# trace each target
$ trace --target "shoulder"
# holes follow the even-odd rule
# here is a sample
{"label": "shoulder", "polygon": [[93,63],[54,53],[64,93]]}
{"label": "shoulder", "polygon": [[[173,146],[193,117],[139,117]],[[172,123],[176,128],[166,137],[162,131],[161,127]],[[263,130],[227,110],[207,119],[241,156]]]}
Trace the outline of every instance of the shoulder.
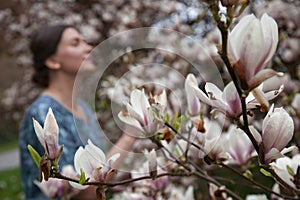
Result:
{"label": "shoulder", "polygon": [[39,122],[41,124],[43,124],[47,114],[49,110],[49,108],[51,108],[56,118],[56,120],[62,116],[66,115],[64,114],[65,110],[62,105],[53,98],[47,95],[40,95],[28,108],[25,113],[24,118],[25,121],[28,117],[31,121],[33,118]]}

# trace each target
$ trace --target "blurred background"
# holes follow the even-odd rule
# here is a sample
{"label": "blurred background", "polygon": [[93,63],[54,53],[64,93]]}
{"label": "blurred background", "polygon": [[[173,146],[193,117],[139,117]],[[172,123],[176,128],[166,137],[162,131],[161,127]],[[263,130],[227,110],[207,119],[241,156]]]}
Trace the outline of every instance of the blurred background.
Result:
{"label": "blurred background", "polygon": [[[216,44],[220,44],[220,36],[211,15],[203,1],[191,0],[181,0],[177,1],[165,0],[68,0],[55,1],[13,0],[11,1],[0,1],[0,128],[0,199],[23,199],[19,181],[19,175],[17,145],[18,130],[25,109],[41,91],[31,83],[31,57],[28,47],[31,37],[38,28],[45,24],[66,23],[76,26],[81,32],[88,43],[95,45],[119,32],[135,28],[152,26],[168,28],[190,36],[196,42],[201,42],[209,54],[204,55],[190,43],[181,49],[195,56],[203,63],[212,58],[222,74],[225,70],[216,50]],[[176,79],[163,73],[155,72],[156,68],[155,64],[149,68],[131,75],[136,78],[127,77],[121,89],[118,87],[118,97],[110,95],[118,78],[128,71],[143,63],[155,63],[171,66],[184,76],[193,69],[188,62],[176,55],[157,50],[142,50],[130,52],[124,49],[124,55],[114,61],[106,71],[104,77],[99,82],[99,91],[96,108],[101,126],[105,131],[117,133],[112,136],[112,140],[117,140],[120,131],[111,119],[112,115],[109,105],[113,102],[122,107],[118,99],[128,95],[132,86],[146,79],[151,75],[152,81],[165,79],[172,89],[176,90],[178,83]],[[295,94],[299,93],[300,61],[300,4],[298,0],[252,0],[245,13],[254,13],[260,17],[265,11],[276,20],[279,26],[280,34],[280,41],[277,52],[271,66],[278,71],[288,72],[286,76],[277,83],[286,83],[285,98],[281,105],[290,105]],[[158,41],[167,37],[162,33],[156,33],[155,37],[158,43],[167,42],[173,45],[177,38],[170,36],[168,41]],[[295,132],[299,132],[299,116],[295,120],[297,128]],[[296,108],[290,113],[297,116]],[[177,103],[170,102],[174,109]],[[228,81],[228,77],[224,76],[224,82]],[[276,88],[273,81],[270,86]],[[156,88],[148,88],[150,92]],[[299,141],[297,135],[295,141]]]}

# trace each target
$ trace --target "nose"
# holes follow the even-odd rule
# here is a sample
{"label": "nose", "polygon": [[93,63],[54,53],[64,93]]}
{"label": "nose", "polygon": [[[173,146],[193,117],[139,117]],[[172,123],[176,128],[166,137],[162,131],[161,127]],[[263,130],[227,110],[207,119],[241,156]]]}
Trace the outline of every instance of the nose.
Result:
{"label": "nose", "polygon": [[84,41],[86,52],[89,53],[91,52],[93,47],[87,43],[85,42]]}
{"label": "nose", "polygon": [[86,53],[90,53],[92,51],[93,47],[84,41],[83,42],[83,46],[84,50]]}

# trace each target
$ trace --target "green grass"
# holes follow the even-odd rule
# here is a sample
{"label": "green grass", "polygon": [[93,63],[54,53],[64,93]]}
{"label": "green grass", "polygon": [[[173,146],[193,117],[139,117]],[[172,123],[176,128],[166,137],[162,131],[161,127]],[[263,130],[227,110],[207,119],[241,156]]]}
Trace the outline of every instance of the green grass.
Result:
{"label": "green grass", "polygon": [[4,171],[0,171],[0,199],[3,200],[20,200],[24,199],[24,196],[21,189],[20,172],[19,168],[15,168],[15,169],[6,170]]}

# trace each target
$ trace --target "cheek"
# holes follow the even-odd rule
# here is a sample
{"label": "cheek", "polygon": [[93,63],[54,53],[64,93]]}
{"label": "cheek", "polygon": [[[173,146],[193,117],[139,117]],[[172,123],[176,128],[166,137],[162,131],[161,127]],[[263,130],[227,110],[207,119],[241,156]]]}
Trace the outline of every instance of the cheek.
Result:
{"label": "cheek", "polygon": [[77,72],[80,67],[81,64],[83,60],[82,53],[75,51],[69,51],[62,54],[62,60],[61,65],[62,63],[62,68],[66,71],[70,71],[70,72],[74,71]]}

